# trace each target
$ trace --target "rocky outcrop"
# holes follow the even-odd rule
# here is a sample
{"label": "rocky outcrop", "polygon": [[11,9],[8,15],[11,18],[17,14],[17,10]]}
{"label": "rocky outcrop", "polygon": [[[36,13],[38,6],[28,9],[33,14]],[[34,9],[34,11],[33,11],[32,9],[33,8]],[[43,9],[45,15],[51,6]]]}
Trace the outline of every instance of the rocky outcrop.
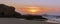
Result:
{"label": "rocky outcrop", "polygon": [[26,18],[28,20],[38,20],[38,19],[42,21],[43,20],[44,21],[49,19],[42,17],[42,15],[24,15],[25,17],[23,18]]}
{"label": "rocky outcrop", "polygon": [[[4,4],[0,4],[0,16],[10,16],[8,17],[15,15],[15,14],[18,15],[17,12],[16,12],[14,7],[5,5]],[[19,15],[21,15],[20,13]]]}

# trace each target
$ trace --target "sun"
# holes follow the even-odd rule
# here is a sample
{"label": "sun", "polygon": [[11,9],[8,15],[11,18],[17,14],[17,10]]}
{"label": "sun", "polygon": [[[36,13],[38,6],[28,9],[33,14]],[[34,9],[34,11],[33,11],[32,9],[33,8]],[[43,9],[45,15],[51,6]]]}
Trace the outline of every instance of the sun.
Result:
{"label": "sun", "polygon": [[37,10],[32,8],[28,10],[33,13],[37,12]]}
{"label": "sun", "polygon": [[24,14],[29,14],[33,15],[42,14],[46,12],[44,8],[40,7],[36,7],[26,6],[28,7],[20,8],[20,11]]}
{"label": "sun", "polygon": [[33,13],[35,13],[39,11],[38,7],[28,7],[28,12]]}

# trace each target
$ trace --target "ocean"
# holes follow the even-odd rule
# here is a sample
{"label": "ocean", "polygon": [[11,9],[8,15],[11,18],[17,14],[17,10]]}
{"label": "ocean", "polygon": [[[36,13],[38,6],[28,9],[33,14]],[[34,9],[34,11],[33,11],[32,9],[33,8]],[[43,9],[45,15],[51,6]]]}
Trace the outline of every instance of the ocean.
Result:
{"label": "ocean", "polygon": [[57,17],[59,16],[43,16],[44,18],[48,18],[47,19],[56,23],[56,22],[59,23],[60,23],[60,18]]}

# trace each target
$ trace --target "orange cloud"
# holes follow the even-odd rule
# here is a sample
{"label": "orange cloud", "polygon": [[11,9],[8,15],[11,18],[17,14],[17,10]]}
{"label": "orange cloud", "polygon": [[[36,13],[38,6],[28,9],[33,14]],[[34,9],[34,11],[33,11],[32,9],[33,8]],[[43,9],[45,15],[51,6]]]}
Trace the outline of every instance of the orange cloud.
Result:
{"label": "orange cloud", "polygon": [[[25,6],[21,8],[17,8],[17,11],[19,11],[23,13],[32,14],[38,14],[46,12],[46,13],[49,12],[47,13],[52,12],[59,12],[59,9],[55,8],[45,8],[34,6],[35,7],[31,6]],[[33,11],[34,11],[34,12],[30,12]],[[35,11],[36,11],[37,12],[35,12]]]}

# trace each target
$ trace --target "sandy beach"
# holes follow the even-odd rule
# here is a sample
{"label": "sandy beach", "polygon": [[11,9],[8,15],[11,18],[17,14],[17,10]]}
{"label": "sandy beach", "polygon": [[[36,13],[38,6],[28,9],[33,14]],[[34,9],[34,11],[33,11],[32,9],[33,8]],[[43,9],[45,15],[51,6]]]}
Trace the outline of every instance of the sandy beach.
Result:
{"label": "sandy beach", "polygon": [[15,18],[0,18],[0,24],[59,24],[57,23],[52,23],[40,21],[28,20],[19,19]]}

